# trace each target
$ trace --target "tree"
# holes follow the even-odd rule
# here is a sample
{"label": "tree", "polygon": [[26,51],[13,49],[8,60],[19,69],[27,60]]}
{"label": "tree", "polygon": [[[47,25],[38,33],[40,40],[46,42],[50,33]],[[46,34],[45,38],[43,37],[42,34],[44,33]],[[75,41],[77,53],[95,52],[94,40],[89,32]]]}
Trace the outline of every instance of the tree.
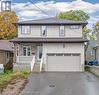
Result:
{"label": "tree", "polygon": [[17,26],[18,25],[14,24],[18,22],[18,18],[15,12],[13,11],[8,11],[4,12],[0,12],[0,39],[11,39],[15,37],[16,35],[17,37]]}
{"label": "tree", "polygon": [[61,13],[56,16],[59,18],[71,20],[78,21],[86,21],[90,18],[88,14],[81,10],[72,10],[70,11]]}

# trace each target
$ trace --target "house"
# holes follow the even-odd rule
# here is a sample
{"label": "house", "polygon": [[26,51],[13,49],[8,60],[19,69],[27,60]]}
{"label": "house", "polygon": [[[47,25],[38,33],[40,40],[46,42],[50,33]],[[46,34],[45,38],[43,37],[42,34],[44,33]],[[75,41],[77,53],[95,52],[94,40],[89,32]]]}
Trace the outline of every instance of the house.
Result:
{"label": "house", "polygon": [[[13,47],[13,43],[12,43],[7,40],[0,40],[0,65],[3,65],[5,68],[8,63],[9,63],[10,64],[14,63],[13,62]],[[12,62],[13,63],[10,63],[8,62]]]}
{"label": "house", "polygon": [[87,23],[86,22],[76,21],[67,20],[59,19],[54,17],[52,18],[48,18],[44,19],[34,20],[19,22],[18,25],[18,38],[13,39],[11,40],[15,45],[15,55],[14,66],[14,70],[20,70],[27,69],[32,71],[37,69],[41,71],[63,71],[84,71],[84,60],[85,62],[84,55],[84,42],[87,42],[87,40],[83,38],[82,28],[84,28],[85,27]]}
{"label": "house", "polygon": [[99,25],[97,28],[97,52],[98,62],[99,60]]}
{"label": "house", "polygon": [[89,42],[89,43],[86,53],[86,60],[88,64],[89,61],[98,60],[97,51],[98,53],[97,42],[96,40],[92,40],[92,38]]}

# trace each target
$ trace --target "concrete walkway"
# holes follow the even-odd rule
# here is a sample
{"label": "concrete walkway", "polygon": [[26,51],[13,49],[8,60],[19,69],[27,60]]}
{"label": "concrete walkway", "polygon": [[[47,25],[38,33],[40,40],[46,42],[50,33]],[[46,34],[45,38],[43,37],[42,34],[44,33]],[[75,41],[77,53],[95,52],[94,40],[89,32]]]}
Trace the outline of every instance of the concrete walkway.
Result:
{"label": "concrete walkway", "polygon": [[77,72],[75,73],[47,73],[35,74],[31,74],[31,76],[29,78],[29,82],[26,86],[24,90],[22,91],[21,95],[99,95],[99,78],[90,73],[86,72],[82,73],[77,73]]}

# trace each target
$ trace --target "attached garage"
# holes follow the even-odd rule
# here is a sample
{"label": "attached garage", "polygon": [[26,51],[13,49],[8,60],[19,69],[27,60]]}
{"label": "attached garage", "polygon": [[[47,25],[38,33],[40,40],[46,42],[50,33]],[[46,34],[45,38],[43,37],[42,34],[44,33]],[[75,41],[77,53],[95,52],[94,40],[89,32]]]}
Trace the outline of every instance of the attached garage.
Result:
{"label": "attached garage", "polygon": [[63,54],[59,53],[50,53],[48,54],[47,55],[47,71],[81,71],[82,70],[81,67],[81,54],[77,53],[68,53],[64,54],[62,53]]}

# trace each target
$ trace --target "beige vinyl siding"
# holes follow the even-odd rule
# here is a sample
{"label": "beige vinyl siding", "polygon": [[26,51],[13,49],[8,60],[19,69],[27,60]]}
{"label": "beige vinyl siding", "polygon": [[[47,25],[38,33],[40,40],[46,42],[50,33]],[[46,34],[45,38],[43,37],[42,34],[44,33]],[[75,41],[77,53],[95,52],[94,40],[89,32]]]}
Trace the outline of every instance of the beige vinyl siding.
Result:
{"label": "beige vinyl siding", "polygon": [[84,69],[84,43],[63,43],[65,44],[61,43],[44,43],[43,46],[43,54],[45,67],[45,71],[47,71],[47,54],[50,53],[76,53],[81,54],[80,58],[81,56],[81,62],[80,60],[81,64],[80,62],[82,70],[81,71],[85,70]]}
{"label": "beige vinyl siding", "polygon": [[[23,38],[27,38],[38,37],[42,37],[41,33],[42,31],[42,27],[41,29],[42,25],[41,26],[39,25],[33,25],[35,26],[32,25],[30,30],[31,30],[30,34],[22,34],[21,31],[21,26],[19,26],[18,31],[18,37]],[[80,37],[80,39],[83,35],[82,34],[82,26],[81,26],[77,29],[72,29],[71,30],[70,25],[66,25],[63,27],[65,27],[64,31],[65,29],[65,36],[61,36],[63,37],[72,38],[77,37],[75,38]],[[58,34],[60,34],[60,25],[46,25],[47,27],[47,36],[43,36],[46,37],[52,38],[55,37],[56,38],[57,37],[58,38],[62,37]]]}

